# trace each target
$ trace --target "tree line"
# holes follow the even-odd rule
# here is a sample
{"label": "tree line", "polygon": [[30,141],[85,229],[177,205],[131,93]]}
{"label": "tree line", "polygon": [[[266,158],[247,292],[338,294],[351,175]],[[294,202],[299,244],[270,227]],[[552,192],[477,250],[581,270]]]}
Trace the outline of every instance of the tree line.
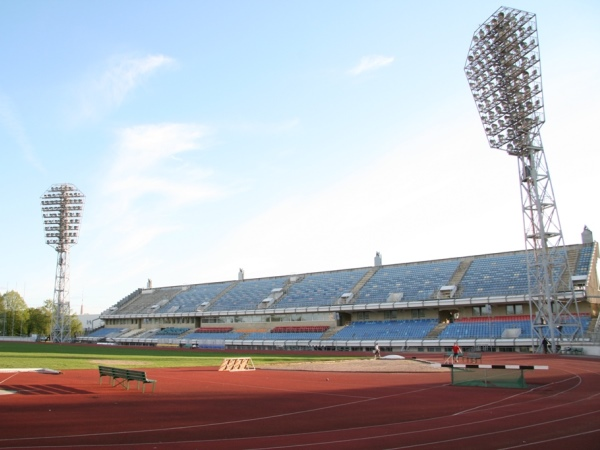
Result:
{"label": "tree line", "polygon": [[[25,301],[19,293],[13,290],[0,295],[0,336],[29,336],[33,335],[44,336],[50,336],[52,315],[54,307],[52,300],[46,300],[43,306],[35,308],[33,307],[28,307]],[[71,337],[79,336],[83,334],[83,326],[75,314],[71,312]]]}

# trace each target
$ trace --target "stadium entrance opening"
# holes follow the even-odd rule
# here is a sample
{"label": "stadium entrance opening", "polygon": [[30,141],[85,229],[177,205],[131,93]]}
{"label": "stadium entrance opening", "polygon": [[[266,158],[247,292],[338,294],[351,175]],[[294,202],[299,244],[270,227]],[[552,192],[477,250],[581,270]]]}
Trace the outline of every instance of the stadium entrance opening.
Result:
{"label": "stadium entrance opening", "polygon": [[352,317],[350,313],[342,312],[337,312],[336,315],[337,326],[344,326],[350,324],[352,321]]}
{"label": "stadium entrance opening", "polygon": [[453,309],[451,310],[440,310],[439,313],[439,322],[442,323],[453,323],[459,317],[459,313],[457,309]]}

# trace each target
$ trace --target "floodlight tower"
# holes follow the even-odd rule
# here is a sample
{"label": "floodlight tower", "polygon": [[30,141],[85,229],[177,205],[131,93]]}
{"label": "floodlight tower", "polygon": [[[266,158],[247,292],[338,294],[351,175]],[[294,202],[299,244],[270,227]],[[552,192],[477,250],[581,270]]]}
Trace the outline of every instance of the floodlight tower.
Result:
{"label": "floodlight tower", "polygon": [[71,314],[69,296],[69,251],[71,246],[77,243],[85,196],[73,185],[64,183],[52,185],[41,197],[41,206],[45,229],[46,243],[55,249],[57,253],[57,259],[51,327],[51,338],[53,342],[64,342],[70,340],[70,318]]}
{"label": "floodlight tower", "polygon": [[547,339],[555,352],[559,341],[583,336],[565,248],[553,190],[539,130],[545,121],[536,19],[535,14],[502,6],[474,32],[465,67],[465,71],[490,147],[502,150],[517,158],[526,248],[533,347],[541,351],[543,338]]}

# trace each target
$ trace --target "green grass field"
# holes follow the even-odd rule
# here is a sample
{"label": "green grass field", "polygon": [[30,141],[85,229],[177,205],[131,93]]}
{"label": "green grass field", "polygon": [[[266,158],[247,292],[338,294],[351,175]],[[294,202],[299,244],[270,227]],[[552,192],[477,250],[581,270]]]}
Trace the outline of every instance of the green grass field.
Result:
{"label": "green grass field", "polygon": [[4,342],[0,343],[0,369],[9,368],[45,368],[57,370],[82,369],[90,369],[95,368],[99,365],[110,365],[119,367],[119,361],[124,366],[133,368],[164,367],[181,367],[220,366],[224,358],[251,357],[255,365],[260,365],[287,362],[320,361],[346,359],[351,359],[351,356],[341,357],[337,356],[296,354],[268,354],[262,353],[256,354],[240,352],[238,353],[171,348],[149,347],[120,347],[116,346],[38,343]]}

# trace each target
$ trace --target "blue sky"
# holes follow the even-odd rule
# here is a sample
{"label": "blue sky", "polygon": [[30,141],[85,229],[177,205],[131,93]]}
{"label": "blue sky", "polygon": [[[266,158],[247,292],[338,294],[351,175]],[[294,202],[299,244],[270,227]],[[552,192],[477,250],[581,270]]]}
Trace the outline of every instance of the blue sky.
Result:
{"label": "blue sky", "polygon": [[[79,243],[71,248],[70,302],[76,312],[99,313],[151,279],[156,287],[237,279],[239,267],[251,278],[370,266],[377,250],[389,264],[525,249],[516,158],[489,148],[463,70],[473,31],[503,4],[489,1],[137,1],[5,0],[0,3],[2,69],[0,73],[0,183],[3,207],[0,291],[17,289],[31,307],[53,297],[56,252],[45,244],[39,198],[54,183],[72,183],[87,196]],[[505,5],[537,13],[546,117],[542,135],[566,245],[580,242],[583,225],[600,234],[596,189],[600,156],[597,139],[599,92],[600,3],[591,0],[568,2],[526,1]]]}

